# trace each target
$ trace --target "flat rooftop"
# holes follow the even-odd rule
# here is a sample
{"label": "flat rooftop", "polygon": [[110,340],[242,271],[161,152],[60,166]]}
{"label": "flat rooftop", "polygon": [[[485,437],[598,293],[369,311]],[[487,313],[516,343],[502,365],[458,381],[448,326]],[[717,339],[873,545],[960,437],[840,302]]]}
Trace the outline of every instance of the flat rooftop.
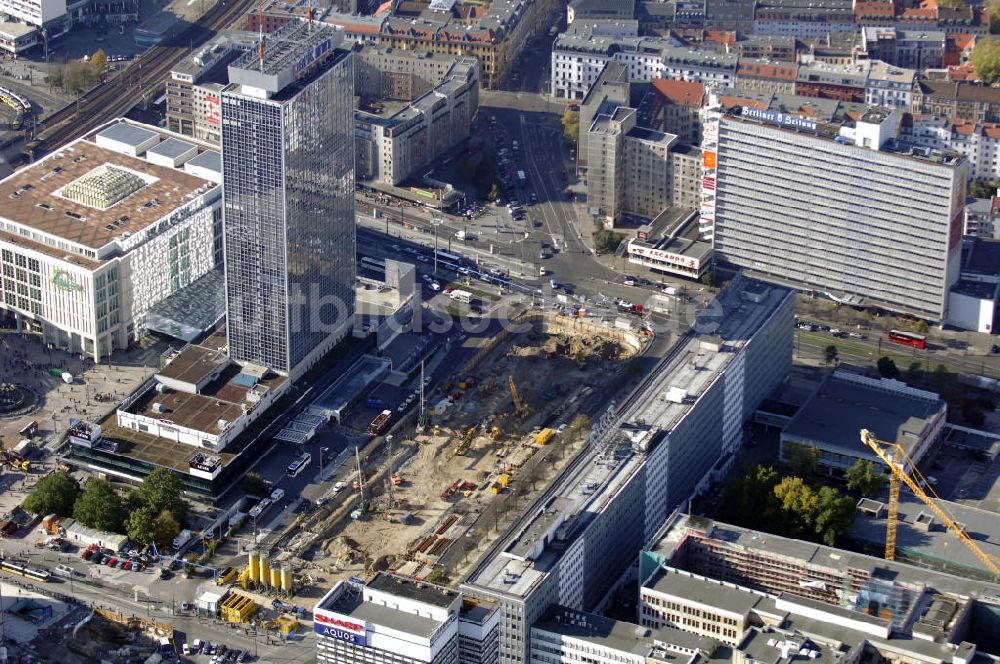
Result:
{"label": "flat rooftop", "polygon": [[[119,238],[142,231],[217,185],[197,176],[98,146],[93,135],[75,141],[0,181],[0,200],[4,201],[2,215],[4,219],[34,231],[95,251],[103,248]],[[110,167],[112,175],[137,176],[137,189],[116,189],[117,184],[106,176]],[[48,253],[62,258],[68,251],[42,243]],[[100,207],[79,202],[92,194],[94,202],[110,200],[110,205]],[[119,123],[129,130],[148,131],[147,129]],[[70,193],[82,189],[80,197]],[[120,192],[130,192],[116,199]],[[155,136],[160,132],[148,132]]]}
{"label": "flat rooftop", "polygon": [[553,603],[531,628],[591,643],[601,647],[614,649],[641,656],[661,656],[665,654],[662,644],[668,644],[674,648],[711,654],[721,646],[720,641],[672,627],[653,629],[627,622],[614,620],[598,615],[570,609]]}
{"label": "flat rooftop", "polygon": [[666,594],[680,596],[687,600],[711,606],[723,611],[741,616],[745,616],[763,600],[767,599],[765,594],[747,589],[743,589],[727,584],[684,572],[675,568],[659,567],[648,580],[643,583],[643,587]]}
{"label": "flat rooftop", "polygon": [[854,458],[864,457],[880,463],[877,458],[860,440],[861,429],[870,429],[879,439],[900,444],[908,453],[923,436],[932,419],[946,409],[946,403],[932,393],[910,389],[900,382],[882,382],[870,385],[850,379],[848,374],[837,372],[827,378],[793,418],[782,434],[782,440],[800,441]]}
{"label": "flat rooftop", "polygon": [[231,360],[223,351],[208,348],[196,345],[188,345],[181,350],[168,364],[159,371],[157,375],[166,378],[189,383],[197,384],[216,371],[220,365],[229,365]]}
{"label": "flat rooftop", "polygon": [[437,606],[443,608],[448,608],[454,602],[457,595],[456,591],[437,585],[416,581],[411,578],[383,573],[379,573],[370,581],[366,584],[366,588],[387,593],[396,596]]}
{"label": "flat rooftop", "polygon": [[[839,575],[850,573],[858,578],[882,579],[914,589],[932,588],[938,591],[964,596],[987,596],[1000,597],[1000,584],[979,581],[895,561],[888,561],[881,558],[753,530],[721,522],[705,517],[675,513],[663,526],[647,550],[670,561],[683,543],[693,534],[706,537],[738,550],[755,553],[768,558],[806,564]],[[879,547],[884,546],[884,526]],[[952,547],[962,548],[959,543],[953,542]]]}
{"label": "flat rooftop", "polygon": [[[365,599],[365,588],[355,589],[349,587],[348,582],[342,582],[321,599],[316,608],[352,617],[366,623],[372,623],[409,634],[430,638],[442,625],[442,621],[385,606]],[[395,585],[390,579],[393,589],[383,588],[387,592],[394,592]],[[449,600],[448,605],[455,600],[453,595]],[[422,601],[423,597],[418,598]]]}
{"label": "flat rooftop", "polygon": [[[970,551],[959,543],[955,536],[929,508],[908,490],[903,489],[899,502],[899,515],[897,523],[897,553],[916,565],[926,565],[939,568],[945,563],[949,569],[966,568],[984,575],[990,574],[983,563]],[[964,525],[966,532],[976,545],[995,560],[1000,560],[1000,532],[997,528],[1000,517],[997,513],[949,501],[937,500],[937,504],[948,513],[953,520]],[[848,537],[880,547],[884,545],[887,520],[883,509],[881,518],[874,518],[858,511]],[[925,522],[930,519],[930,529],[918,525],[918,519]],[[887,497],[883,496],[881,501],[887,501]]]}

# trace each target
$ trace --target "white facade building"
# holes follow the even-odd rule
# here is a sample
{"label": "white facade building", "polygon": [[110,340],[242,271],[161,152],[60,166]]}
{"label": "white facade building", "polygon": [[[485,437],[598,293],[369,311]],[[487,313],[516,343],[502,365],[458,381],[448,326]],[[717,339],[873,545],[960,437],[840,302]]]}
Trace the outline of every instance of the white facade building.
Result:
{"label": "white facade building", "polygon": [[36,26],[41,26],[60,18],[66,14],[66,0],[0,0],[0,13]]}
{"label": "white facade building", "polygon": [[946,319],[949,289],[959,278],[960,244],[968,169],[967,161],[953,153],[917,150],[897,141],[898,113],[870,107],[853,127],[844,126],[835,134],[795,115],[745,108],[721,117],[716,172],[714,239],[715,255],[724,265],[749,271],[752,275],[824,294],[846,304],[875,306],[936,321]]}
{"label": "white facade building", "polygon": [[738,59],[736,55],[697,51],[687,48],[673,46],[665,40],[651,37],[634,37],[612,38],[591,35],[565,34],[560,36],[553,45],[551,57],[551,88],[553,97],[582,100],[598,78],[608,62],[614,60],[626,64],[629,79],[635,81],[648,81],[654,78],[662,78],[703,83],[719,83],[723,88],[735,85]]}
{"label": "white facade building", "polygon": [[894,66],[881,61],[873,61],[871,65],[865,87],[865,102],[870,105],[905,111],[910,109],[913,88],[917,71]]}
{"label": "white facade building", "polygon": [[321,664],[456,664],[470,660],[490,664],[497,661],[497,640],[499,613],[496,604],[488,600],[469,598],[456,591],[406,578],[380,574],[364,585],[341,581],[323,597],[314,609],[314,629],[318,636],[317,661]]}
{"label": "white facade building", "polygon": [[209,145],[189,139],[182,140],[155,128],[120,120],[76,141],[0,182],[0,192],[9,202],[0,212],[0,311],[14,318],[20,331],[39,335],[44,342],[68,351],[87,355],[98,361],[145,335],[145,315],[149,308],[214,268],[221,259],[220,189],[217,182],[191,173],[184,162],[172,168],[156,158],[158,151],[170,152],[181,143],[186,155],[210,153]]}
{"label": "white facade building", "polygon": [[938,150],[947,150],[957,152],[966,158],[970,166],[970,178],[980,180],[1000,180],[1000,125],[993,123],[974,124],[967,122],[950,120],[939,116],[915,116],[906,136],[916,146]]}

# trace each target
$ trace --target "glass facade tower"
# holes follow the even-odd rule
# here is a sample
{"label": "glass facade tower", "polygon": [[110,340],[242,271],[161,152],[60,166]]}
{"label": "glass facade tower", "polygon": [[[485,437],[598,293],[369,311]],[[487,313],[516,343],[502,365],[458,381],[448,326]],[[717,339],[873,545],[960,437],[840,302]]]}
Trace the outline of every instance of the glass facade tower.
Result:
{"label": "glass facade tower", "polygon": [[352,328],[354,309],[355,253],[353,101],[353,61],[350,53],[336,48],[339,38],[334,29],[310,23],[293,23],[268,36],[264,44],[229,67],[230,83],[221,94],[221,119],[226,279],[229,353],[238,362],[262,365],[296,379]]}

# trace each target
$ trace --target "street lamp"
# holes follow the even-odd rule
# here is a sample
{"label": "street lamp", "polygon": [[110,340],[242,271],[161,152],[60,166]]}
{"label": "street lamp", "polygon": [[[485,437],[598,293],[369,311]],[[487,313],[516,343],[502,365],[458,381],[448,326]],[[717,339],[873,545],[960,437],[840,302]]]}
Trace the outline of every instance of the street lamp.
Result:
{"label": "street lamp", "polygon": [[441,218],[435,217],[431,221],[434,231],[434,262],[433,273],[436,275],[438,267],[438,227],[442,224],[443,220]]}

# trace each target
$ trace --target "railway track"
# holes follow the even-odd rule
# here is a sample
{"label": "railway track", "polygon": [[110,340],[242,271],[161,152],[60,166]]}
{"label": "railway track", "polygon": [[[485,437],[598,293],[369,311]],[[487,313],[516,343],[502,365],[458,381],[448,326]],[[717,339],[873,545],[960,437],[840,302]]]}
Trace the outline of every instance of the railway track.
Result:
{"label": "railway track", "polygon": [[64,107],[49,116],[37,126],[33,150],[36,157],[52,151],[115,118],[123,115],[166,78],[171,70],[194,48],[198,48],[247,12],[255,0],[220,0],[200,20],[171,39],[170,44],[151,47],[127,67],[79,100]]}

